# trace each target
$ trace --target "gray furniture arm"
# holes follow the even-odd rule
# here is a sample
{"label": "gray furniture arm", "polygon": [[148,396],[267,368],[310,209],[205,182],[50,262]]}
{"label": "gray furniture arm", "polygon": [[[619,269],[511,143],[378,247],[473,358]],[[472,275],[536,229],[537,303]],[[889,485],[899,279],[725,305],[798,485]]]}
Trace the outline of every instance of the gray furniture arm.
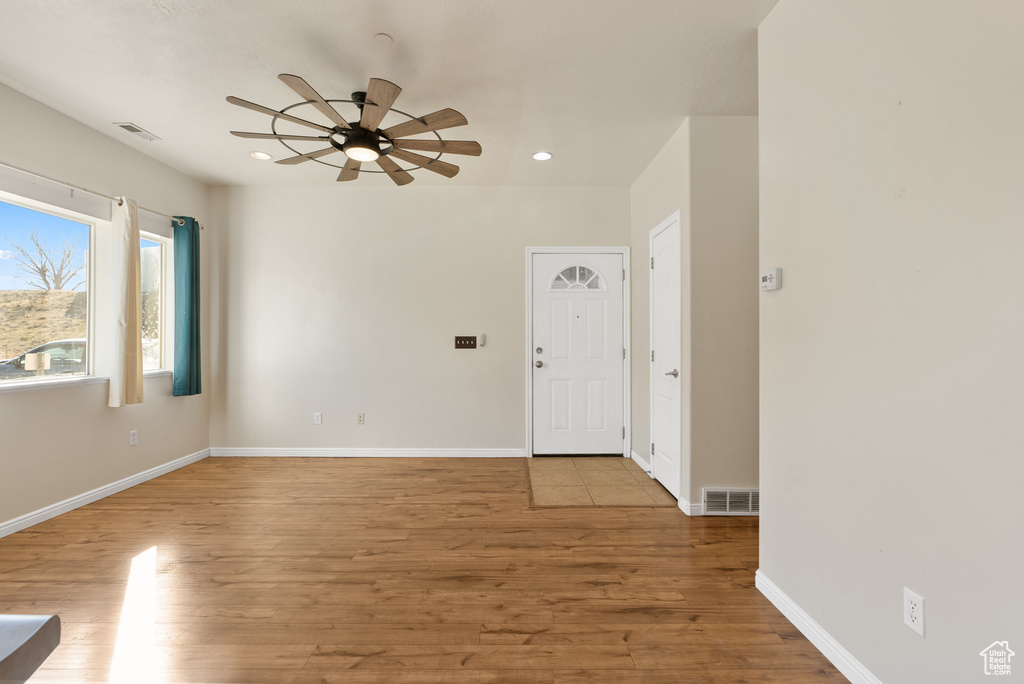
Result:
{"label": "gray furniture arm", "polygon": [[21,684],[30,678],[57,646],[60,641],[60,618],[55,615],[0,615],[0,684]]}

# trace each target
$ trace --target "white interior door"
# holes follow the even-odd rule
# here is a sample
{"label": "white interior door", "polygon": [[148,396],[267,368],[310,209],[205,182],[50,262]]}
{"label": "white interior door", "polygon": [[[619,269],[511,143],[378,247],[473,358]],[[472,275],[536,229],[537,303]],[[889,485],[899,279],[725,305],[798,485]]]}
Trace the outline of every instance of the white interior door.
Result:
{"label": "white interior door", "polygon": [[532,254],[532,331],[531,358],[533,378],[533,454],[622,454],[624,445],[623,375],[624,371],[623,320],[623,260],[621,254]]}
{"label": "white interior door", "polygon": [[681,395],[684,380],[681,365],[681,332],[680,227],[677,214],[651,232],[651,374],[650,379],[651,399],[652,468],[654,477],[660,482],[678,499],[681,494]]}

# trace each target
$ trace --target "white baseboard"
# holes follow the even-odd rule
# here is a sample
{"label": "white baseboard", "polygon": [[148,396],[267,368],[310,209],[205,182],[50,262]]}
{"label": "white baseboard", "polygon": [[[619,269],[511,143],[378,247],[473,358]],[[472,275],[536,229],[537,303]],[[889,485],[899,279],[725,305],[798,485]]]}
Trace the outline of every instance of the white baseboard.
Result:
{"label": "white baseboard", "polygon": [[436,448],[414,449],[372,448],[273,448],[250,447],[210,447],[210,456],[215,457],[320,457],[343,458],[396,457],[407,458],[442,457],[477,458],[510,457],[522,458],[527,456],[525,449],[448,449]]}
{"label": "white baseboard", "polygon": [[876,677],[835,639],[829,634],[789,597],[759,570],[755,573],[755,583],[757,588],[822,653],[853,684],[882,684],[881,680]]}
{"label": "white baseboard", "polygon": [[[699,516],[703,515],[703,509],[702,504],[691,504],[684,498],[679,498],[678,503],[679,509],[689,516]],[[632,460],[636,462],[653,480],[651,461],[645,459],[636,452],[631,450],[631,454]]]}
{"label": "white baseboard", "polygon": [[647,474],[648,476],[652,476],[652,466],[649,460],[646,459],[633,450],[630,453],[633,461],[637,463]]}
{"label": "white baseboard", "polygon": [[678,501],[678,506],[687,516],[703,516],[703,504],[699,503],[691,504],[687,499],[680,497]]}
{"label": "white baseboard", "polygon": [[0,538],[14,533],[101,499],[208,457],[210,453],[209,448],[197,452],[79,495],[70,498],[5,522],[0,523]]}
{"label": "white baseboard", "polygon": [[[699,516],[703,515],[703,509],[702,504],[691,504],[684,498],[679,498],[678,503],[679,509],[689,516]],[[649,460],[646,460],[636,452],[631,450],[631,454],[632,460],[636,462],[653,480],[652,470],[652,466]]]}

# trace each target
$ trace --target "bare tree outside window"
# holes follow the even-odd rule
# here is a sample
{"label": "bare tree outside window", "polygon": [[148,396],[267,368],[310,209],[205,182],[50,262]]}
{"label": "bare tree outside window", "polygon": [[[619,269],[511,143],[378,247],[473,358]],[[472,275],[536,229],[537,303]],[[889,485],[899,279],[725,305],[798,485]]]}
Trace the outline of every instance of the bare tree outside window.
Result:
{"label": "bare tree outside window", "polygon": [[14,257],[20,271],[27,275],[26,284],[35,289],[50,291],[59,291],[74,290],[82,285],[85,280],[79,279],[74,284],[69,286],[79,276],[85,265],[78,257],[78,249],[77,240],[63,239],[57,247],[52,247],[33,229],[28,236],[29,246],[13,243]]}
{"label": "bare tree outside window", "polygon": [[87,371],[89,242],[91,225],[43,209],[31,208],[0,200],[0,383],[35,377],[35,372],[23,367],[24,354],[35,350],[49,355],[50,367],[44,375],[84,375]]}

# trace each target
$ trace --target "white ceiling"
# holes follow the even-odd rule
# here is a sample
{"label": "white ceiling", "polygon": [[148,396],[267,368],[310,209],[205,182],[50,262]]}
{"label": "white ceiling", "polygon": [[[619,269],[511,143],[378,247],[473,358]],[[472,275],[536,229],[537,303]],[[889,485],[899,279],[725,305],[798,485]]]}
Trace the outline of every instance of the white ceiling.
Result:
{"label": "white ceiling", "polygon": [[[373,76],[389,80],[404,88],[394,107],[417,116],[450,106],[466,115],[470,125],[441,132],[446,139],[479,140],[483,157],[444,156],[463,169],[454,180],[417,170],[417,184],[629,186],[687,115],[754,115],[757,111],[756,28],[777,0],[360,0],[4,0],[0,28],[0,81],[174,167],[212,184],[332,184],[337,170],[312,162],[290,167],[251,159],[249,152],[260,148],[280,159],[292,155],[277,142],[244,140],[230,135],[229,130],[269,131],[270,117],[227,104],[224,97],[232,95],[278,109],[301,100],[276,77],[280,72],[301,75],[327,99],[347,99]],[[163,139],[150,144],[112,126],[113,121],[131,121]],[[391,185],[386,175],[362,175],[356,184]],[[555,159],[541,163],[530,159],[537,150],[551,151]],[[390,47],[373,39],[381,31],[395,37]]]}

